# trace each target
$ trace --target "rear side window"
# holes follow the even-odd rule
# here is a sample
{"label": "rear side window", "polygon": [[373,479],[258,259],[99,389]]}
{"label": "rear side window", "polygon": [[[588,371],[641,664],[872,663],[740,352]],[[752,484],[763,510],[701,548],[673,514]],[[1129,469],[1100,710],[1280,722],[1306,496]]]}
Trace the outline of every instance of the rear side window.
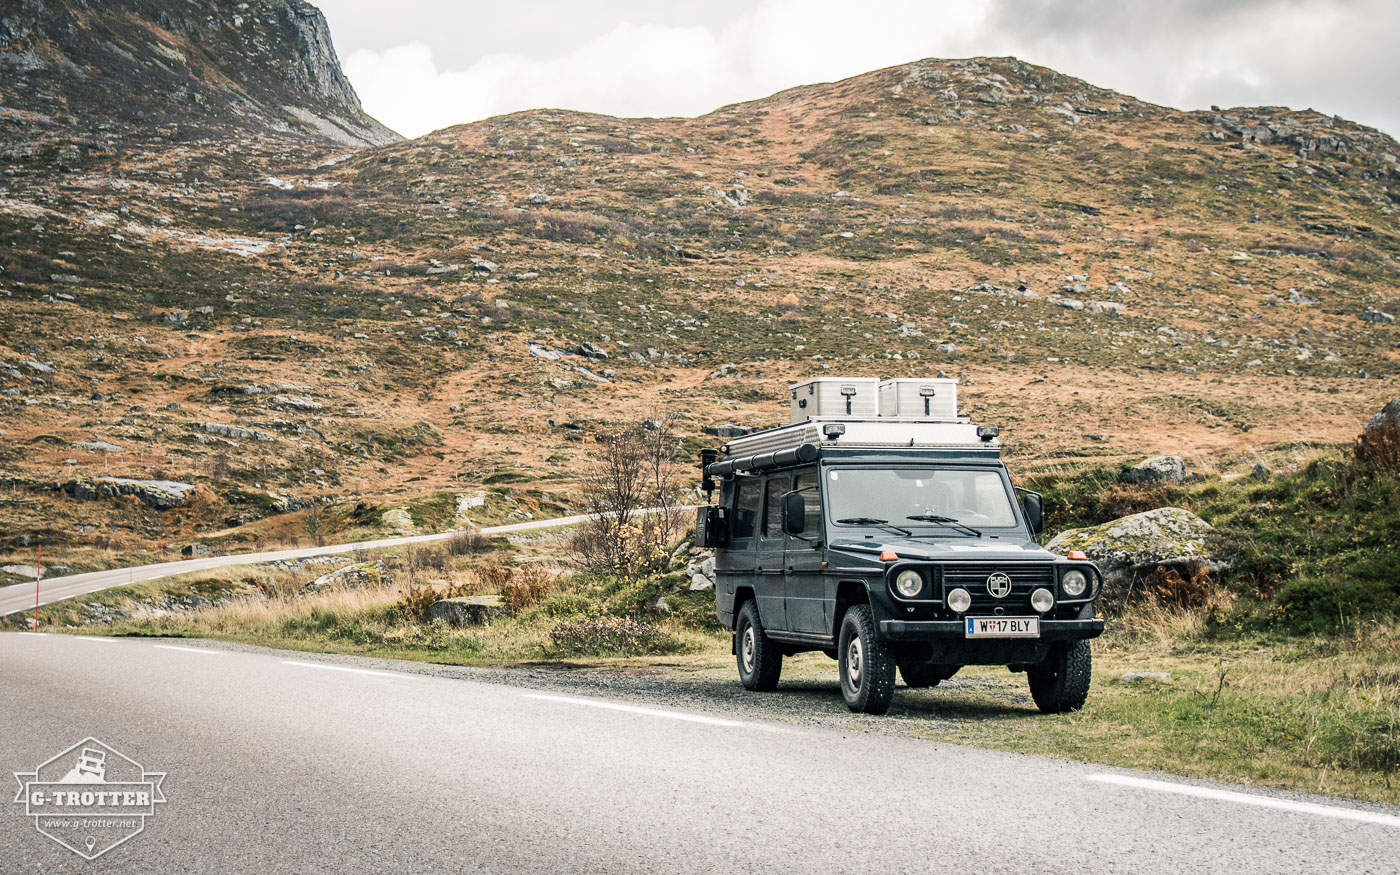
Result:
{"label": "rear side window", "polygon": [[782,498],[789,490],[789,482],[786,476],[771,477],[767,482],[765,512],[764,537],[769,538],[780,538],[784,536],[782,525]]}
{"label": "rear side window", "polygon": [[740,484],[737,495],[735,517],[732,526],[732,540],[745,540],[753,537],[761,500],[760,482],[755,479]]}

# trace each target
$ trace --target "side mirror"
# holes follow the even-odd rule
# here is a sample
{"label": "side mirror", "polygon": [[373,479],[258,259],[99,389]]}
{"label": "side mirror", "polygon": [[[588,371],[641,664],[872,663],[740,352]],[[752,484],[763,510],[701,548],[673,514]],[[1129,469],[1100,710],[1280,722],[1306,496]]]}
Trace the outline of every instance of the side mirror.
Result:
{"label": "side mirror", "polygon": [[1045,528],[1043,502],[1042,495],[1032,492],[1024,492],[1021,497],[1026,518],[1034,535],[1041,535]]}
{"label": "side mirror", "polygon": [[798,492],[790,492],[783,496],[783,525],[785,533],[791,535],[802,535],[805,528],[806,507],[802,494]]}
{"label": "side mirror", "polygon": [[698,508],[695,533],[696,546],[702,548],[715,548],[727,546],[729,539],[729,531],[728,508],[708,505]]}

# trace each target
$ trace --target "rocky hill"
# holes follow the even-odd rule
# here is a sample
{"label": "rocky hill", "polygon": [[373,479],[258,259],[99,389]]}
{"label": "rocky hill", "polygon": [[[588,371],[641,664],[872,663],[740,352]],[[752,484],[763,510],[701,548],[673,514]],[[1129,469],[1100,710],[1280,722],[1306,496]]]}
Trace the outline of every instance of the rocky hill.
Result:
{"label": "rocky hill", "polygon": [[555,511],[570,504],[592,434],[616,419],[678,410],[692,450],[714,425],[762,426],[781,419],[786,381],[828,372],[888,376],[944,373],[963,378],[964,407],[998,424],[1021,467],[1169,451],[1223,469],[1350,437],[1389,394],[1400,368],[1399,145],[1382,133],[1334,117],[1270,107],[1187,113],[1146,103],[1014,59],[925,60],[833,83],[803,87],[692,119],[622,119],[553,110],[517,113],[382,146],[345,150],[305,134],[249,136],[216,113],[220,133],[177,142],[128,139],[104,153],[11,155],[0,184],[0,532],[34,534],[70,550],[102,540],[146,546],[204,535],[246,539],[410,530]]}
{"label": "rocky hill", "polygon": [[385,144],[399,137],[362,111],[355,92],[341,71],[323,14],[303,0],[132,0],[116,3],[81,0],[15,0],[0,5],[0,119],[9,140],[17,128],[32,145],[47,134],[88,150],[112,148],[113,141],[130,134],[176,140],[243,134],[276,134],[354,145]]}

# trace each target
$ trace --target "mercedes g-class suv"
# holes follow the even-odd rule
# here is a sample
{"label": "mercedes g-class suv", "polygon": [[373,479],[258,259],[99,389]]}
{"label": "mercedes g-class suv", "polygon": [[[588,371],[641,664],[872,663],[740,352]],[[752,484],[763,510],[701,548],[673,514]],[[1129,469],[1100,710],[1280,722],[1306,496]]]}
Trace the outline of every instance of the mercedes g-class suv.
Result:
{"label": "mercedes g-class suv", "polygon": [[[732,630],[740,680],[750,691],[776,688],[784,656],[818,650],[838,660],[842,694],[851,711],[883,714],[892,700],[896,668],[909,688],[934,687],[966,665],[1006,665],[1027,675],[1033,700],[1044,713],[1076,710],[1084,704],[1092,678],[1089,640],[1104,630],[1094,608],[1102,580],[1099,570],[1080,553],[1060,558],[1034,541],[1044,526],[1041,496],[1013,487],[1000,455],[997,428],[973,424],[945,406],[954,381],[897,380],[863,411],[858,403],[876,384],[837,379],[793,386],[795,424],[733,439],[724,449],[702,451],[702,486],[719,499],[698,511],[697,541],[716,550],[716,616]],[[901,396],[915,399],[913,415],[879,414],[879,403],[890,410]],[[927,399],[942,396],[943,414],[932,411]]]}

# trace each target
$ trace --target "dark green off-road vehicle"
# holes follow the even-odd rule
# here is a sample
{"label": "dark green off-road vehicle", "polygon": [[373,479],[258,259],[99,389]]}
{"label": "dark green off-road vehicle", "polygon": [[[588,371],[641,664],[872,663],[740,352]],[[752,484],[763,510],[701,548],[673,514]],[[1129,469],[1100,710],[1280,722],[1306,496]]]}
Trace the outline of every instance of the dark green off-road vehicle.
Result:
{"label": "dark green off-road vehicle", "polygon": [[[818,414],[791,425],[734,439],[723,449],[703,452],[704,485],[719,501],[700,509],[696,538],[716,551],[716,612],[733,633],[740,680],[750,691],[776,688],[784,656],[818,650],[838,660],[842,694],[852,711],[882,714],[891,703],[896,669],[909,687],[933,687],[967,665],[1004,665],[1027,674],[1034,701],[1043,712],[1073,711],[1084,704],[1092,678],[1089,640],[1101,634],[1104,620],[1094,617],[1102,577],[1092,562],[1051,554],[1034,541],[1043,527],[1040,495],[1014,489],[1001,458],[997,430],[958,417],[949,422],[896,416],[825,416]],[[845,413],[855,393],[847,388]]]}

